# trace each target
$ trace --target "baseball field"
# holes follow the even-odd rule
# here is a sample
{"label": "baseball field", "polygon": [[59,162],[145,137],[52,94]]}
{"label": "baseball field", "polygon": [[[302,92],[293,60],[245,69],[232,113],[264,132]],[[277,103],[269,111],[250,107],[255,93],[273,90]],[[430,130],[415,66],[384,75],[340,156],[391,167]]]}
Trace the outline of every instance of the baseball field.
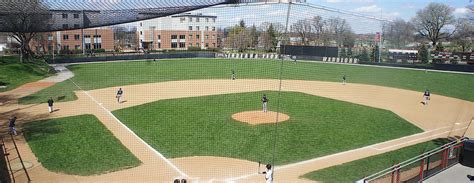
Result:
{"label": "baseball field", "polygon": [[[281,62],[273,60],[199,59],[178,59],[172,60],[96,63],[69,65],[66,72],[72,72],[74,76],[47,87],[39,82],[1,93],[0,96],[10,96],[11,101],[0,106],[0,111],[7,116],[18,116],[21,136],[16,137],[26,159],[35,166],[29,170],[33,179],[39,182],[131,182],[169,182],[176,178],[185,178],[192,182],[264,182],[264,177],[257,172],[263,171],[263,164],[271,163],[275,165],[275,181],[280,182],[349,182],[361,178],[367,174],[435,146],[429,143],[419,144],[438,138],[451,136],[474,135],[474,130],[468,126],[474,115],[474,75],[420,70],[411,70],[313,62]],[[421,104],[424,89],[430,89],[432,95],[428,105]],[[51,96],[55,101],[55,112],[48,114],[46,102]],[[261,98],[265,93],[269,99],[267,113],[262,112]],[[125,91],[119,103],[116,98],[118,87]],[[357,168],[361,162],[371,166],[362,172]],[[344,179],[331,179],[340,172],[349,175]],[[232,69],[236,72],[237,80],[231,80]],[[343,74],[347,76],[347,84],[341,84]]]}

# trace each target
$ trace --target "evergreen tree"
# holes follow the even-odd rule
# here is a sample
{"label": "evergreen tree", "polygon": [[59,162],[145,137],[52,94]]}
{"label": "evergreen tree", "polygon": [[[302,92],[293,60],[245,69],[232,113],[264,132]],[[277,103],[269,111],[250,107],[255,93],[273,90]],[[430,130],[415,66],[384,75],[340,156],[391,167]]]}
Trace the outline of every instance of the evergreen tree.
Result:
{"label": "evergreen tree", "polygon": [[277,46],[278,42],[277,38],[277,34],[273,25],[274,24],[270,24],[266,32],[266,33],[268,36],[268,40],[271,45],[270,45],[272,48]]}
{"label": "evergreen tree", "polygon": [[361,54],[360,54],[358,59],[360,60],[358,61],[370,61],[370,59],[367,49],[364,47]]}
{"label": "evergreen tree", "polygon": [[239,25],[241,28],[245,28],[246,26],[245,22],[243,21],[245,20],[240,20]]}
{"label": "evergreen tree", "polygon": [[374,62],[378,62],[379,60],[379,47],[380,46],[376,45],[372,48],[372,53],[370,55],[370,60]]}
{"label": "evergreen tree", "polygon": [[347,51],[347,57],[352,58],[353,56],[352,47],[349,47]]}
{"label": "evergreen tree", "polygon": [[445,51],[444,50],[444,45],[443,47],[442,42],[439,42],[436,46],[435,50],[441,52]]}
{"label": "evergreen tree", "polygon": [[250,29],[250,34],[251,38],[250,42],[250,46],[256,48],[258,44],[258,42],[259,34],[255,25],[253,25]]}
{"label": "evergreen tree", "polygon": [[429,59],[429,53],[427,48],[425,44],[422,44],[418,51],[418,59],[421,60],[422,63],[428,63]]}
{"label": "evergreen tree", "polygon": [[345,48],[341,48],[340,51],[339,56],[343,58],[346,58],[347,57],[346,50]]}

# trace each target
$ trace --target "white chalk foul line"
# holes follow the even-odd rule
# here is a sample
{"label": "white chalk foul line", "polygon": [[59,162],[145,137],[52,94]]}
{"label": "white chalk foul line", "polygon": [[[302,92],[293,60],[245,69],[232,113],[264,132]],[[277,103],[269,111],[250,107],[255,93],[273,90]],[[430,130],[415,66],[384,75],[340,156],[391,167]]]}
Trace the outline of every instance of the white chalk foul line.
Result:
{"label": "white chalk foul line", "polygon": [[183,172],[175,165],[172,163],[159,152],[147,143],[135,133],[123,123],[114,115],[100,103],[92,96],[86,91],[85,91],[73,81],[71,79],[70,81],[77,87],[82,91],[93,101],[99,106],[108,114],[115,120],[124,128],[131,134],[136,138],[148,148],[151,150],[163,160],[171,167],[180,174],[183,178],[187,178],[189,176]]}
{"label": "white chalk foul line", "polygon": [[[332,158],[336,156],[340,156],[344,154],[349,154],[354,152],[363,150],[367,149],[371,149],[381,151],[384,149],[392,148],[391,147],[387,147],[380,149],[373,147],[375,146],[393,142],[393,141],[400,140],[416,136],[424,135],[425,134],[434,132],[438,130],[450,128],[452,128],[452,126],[447,126],[443,127],[424,132],[408,136],[402,137],[401,138],[388,141],[360,148],[342,152],[337,153],[321,157],[303,161],[278,167],[275,167],[275,171],[278,170],[286,169],[302,165],[311,163],[316,161],[320,161],[320,160]],[[231,178],[225,179],[226,182],[234,182],[240,180],[249,178],[258,175],[257,173],[252,173],[254,174],[249,174]],[[448,131],[429,136],[430,137],[442,134],[451,132],[452,131]],[[454,131],[462,130],[463,129],[467,128],[466,126],[465,128],[453,130]],[[415,139],[418,140],[423,139],[421,138],[419,139]],[[394,146],[399,146],[400,144],[396,145]],[[422,137],[425,138],[427,137]]]}

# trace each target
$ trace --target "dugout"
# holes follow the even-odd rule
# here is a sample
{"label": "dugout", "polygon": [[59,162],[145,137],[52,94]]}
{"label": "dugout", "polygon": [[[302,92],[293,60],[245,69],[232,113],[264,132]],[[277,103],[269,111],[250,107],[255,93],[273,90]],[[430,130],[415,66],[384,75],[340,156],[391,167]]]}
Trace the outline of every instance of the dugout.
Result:
{"label": "dugout", "polygon": [[304,46],[286,45],[282,45],[280,51],[281,54],[288,55],[292,55],[297,56],[297,59],[312,60],[323,60],[323,57],[338,57],[338,47],[318,46]]}

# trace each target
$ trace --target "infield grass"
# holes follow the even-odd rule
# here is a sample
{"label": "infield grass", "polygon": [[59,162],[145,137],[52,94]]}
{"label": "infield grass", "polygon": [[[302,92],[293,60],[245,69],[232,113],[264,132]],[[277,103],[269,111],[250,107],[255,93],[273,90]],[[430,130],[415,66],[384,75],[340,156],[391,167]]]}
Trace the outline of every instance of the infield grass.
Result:
{"label": "infield grass", "polygon": [[[447,143],[446,139],[437,139],[435,140],[418,144],[382,154],[358,160],[327,168],[309,173],[302,176],[304,178],[327,183],[352,183],[365,177],[372,174],[382,170],[394,164],[399,163],[419,155],[423,152],[425,152],[445,144]],[[414,163],[409,166],[404,168],[404,170],[410,167],[412,168],[419,165],[419,163]],[[437,157],[433,157],[430,161],[435,161]]]}
{"label": "infield grass", "polygon": [[[264,92],[231,94],[166,100],[154,102],[112,112],[144,140],[168,158],[172,158],[192,156],[217,156],[266,162],[271,162],[275,128],[274,124],[258,125],[251,125],[233,120],[230,115],[239,112],[257,110],[261,109],[260,97],[266,93],[270,100],[269,110],[275,111],[278,92]],[[276,164],[285,164],[310,159],[365,146],[417,133],[423,131],[389,111],[364,106],[300,93],[290,92],[282,92],[281,111],[290,116],[290,120],[278,124],[278,131],[276,135]]]}
{"label": "infield grass", "polygon": [[107,173],[137,166],[141,163],[137,158],[116,139],[113,135],[95,116],[89,115],[78,116],[47,120],[27,123],[24,127],[24,135],[29,145],[41,164],[50,171],[83,176]]}
{"label": "infield grass", "polygon": [[[177,60],[139,61],[72,65],[68,67],[76,76],[71,79],[85,90],[89,90],[110,87],[122,86],[136,84],[180,80],[203,79],[229,79],[233,68],[236,72],[238,79],[278,79],[280,71],[280,62],[273,60],[241,60],[219,59],[175,59]],[[355,66],[351,65],[300,62],[296,64],[289,62],[284,62],[282,79],[307,80],[312,80],[340,82],[343,74],[346,74],[348,83],[360,83],[414,90],[422,92],[427,88],[433,93],[467,100],[474,101],[474,84],[474,75],[458,74],[384,68]],[[69,81],[65,81],[30,96],[20,99],[20,103],[25,104],[46,102],[49,97],[57,98],[57,101],[68,101],[77,99],[72,91],[79,89]]]}

